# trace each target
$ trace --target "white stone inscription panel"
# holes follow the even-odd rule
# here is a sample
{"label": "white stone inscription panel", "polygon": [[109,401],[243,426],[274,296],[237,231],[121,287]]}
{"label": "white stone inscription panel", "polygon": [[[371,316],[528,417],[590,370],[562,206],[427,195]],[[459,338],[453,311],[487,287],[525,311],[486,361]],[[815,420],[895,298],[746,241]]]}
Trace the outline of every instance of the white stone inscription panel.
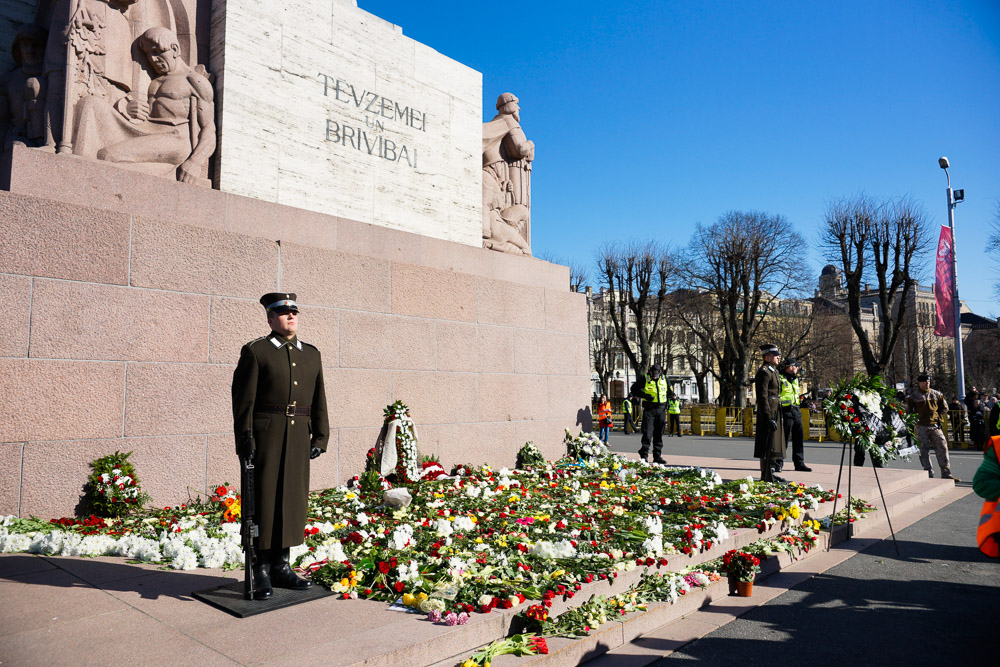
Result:
{"label": "white stone inscription panel", "polygon": [[217,78],[220,142],[216,170],[219,186],[225,191],[476,246],[482,244],[481,74],[402,34],[401,28],[357,8],[351,0],[214,0],[211,69]]}

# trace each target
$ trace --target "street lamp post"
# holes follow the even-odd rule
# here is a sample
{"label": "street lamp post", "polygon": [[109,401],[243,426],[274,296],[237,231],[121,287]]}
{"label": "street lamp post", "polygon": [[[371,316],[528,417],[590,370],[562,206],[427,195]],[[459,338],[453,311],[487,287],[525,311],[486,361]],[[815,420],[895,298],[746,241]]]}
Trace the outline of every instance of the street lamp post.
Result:
{"label": "street lamp post", "polygon": [[954,332],[955,338],[955,350],[956,374],[958,397],[960,401],[964,401],[965,397],[964,380],[964,363],[961,333],[961,308],[960,304],[957,277],[957,247],[954,224],[954,210],[958,202],[964,200],[964,190],[955,191],[951,188],[949,169],[950,165],[947,157],[940,157],[939,166],[945,171],[947,179],[947,188],[948,220],[952,242],[952,296],[953,300],[955,328]]}

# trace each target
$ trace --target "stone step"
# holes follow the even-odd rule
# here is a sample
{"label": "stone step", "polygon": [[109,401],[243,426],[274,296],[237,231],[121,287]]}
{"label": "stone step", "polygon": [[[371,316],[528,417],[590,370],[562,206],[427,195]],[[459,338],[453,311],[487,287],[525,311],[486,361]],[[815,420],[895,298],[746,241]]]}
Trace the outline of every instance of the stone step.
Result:
{"label": "stone step", "polygon": [[[828,551],[814,549],[808,558],[783,567],[754,587],[754,595],[750,598],[727,597],[724,606],[708,603],[700,610],[655,628],[642,636],[610,650],[587,663],[588,667],[641,667],[657,661],[684,645],[704,636],[753,608],[761,605],[802,582],[819,574],[849,558],[868,546],[888,536],[888,528],[883,525],[881,531],[873,529],[867,532],[880,534],[872,538],[857,538],[839,548]],[[930,499],[924,505],[899,515],[901,529],[969,493],[968,489],[954,487]]]}
{"label": "stone step", "polygon": [[[751,608],[763,603],[760,596],[753,598],[728,597],[728,583],[724,580],[704,589],[689,593],[674,604],[662,603],[650,605],[647,612],[631,614],[618,621],[608,623],[586,637],[576,639],[554,638],[548,641],[549,655],[518,658],[503,655],[493,662],[493,667],[537,666],[556,667],[586,663],[601,667],[648,664],[670,651],[714,629],[703,622],[685,618],[722,598],[726,599],[725,606]],[[878,473],[890,518],[904,515],[955,490],[952,480],[929,479],[923,470],[883,470]],[[874,475],[870,469],[853,469],[852,492],[874,504],[878,509],[851,525],[834,527],[833,544],[866,534],[885,526],[886,516]],[[796,560],[786,552],[767,559],[757,580],[763,582],[808,558],[829,552],[830,535],[825,531],[816,546],[807,553],[799,553]],[[773,533],[759,534],[754,531],[740,531],[724,548],[738,548]],[[451,667],[471,656],[471,651],[432,663],[436,667]],[[828,516],[833,508],[833,503],[823,503],[809,518]],[[838,512],[846,503],[846,481],[842,481],[842,498],[838,503]],[[712,559],[707,557],[689,561],[687,566]],[[620,589],[616,586],[614,591],[597,591],[609,596]],[[666,641],[657,634],[668,634],[672,639]],[[717,558],[721,551],[711,555]]]}

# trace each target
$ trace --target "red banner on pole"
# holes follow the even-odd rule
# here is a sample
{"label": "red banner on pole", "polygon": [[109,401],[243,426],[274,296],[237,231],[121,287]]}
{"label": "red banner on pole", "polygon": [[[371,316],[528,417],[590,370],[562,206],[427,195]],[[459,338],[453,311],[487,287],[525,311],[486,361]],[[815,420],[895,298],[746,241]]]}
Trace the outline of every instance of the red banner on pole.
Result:
{"label": "red banner on pole", "polygon": [[953,297],[953,245],[950,227],[942,225],[937,251],[936,270],[936,283],[935,290],[937,317],[934,332],[936,336],[945,337],[955,337],[955,313]]}

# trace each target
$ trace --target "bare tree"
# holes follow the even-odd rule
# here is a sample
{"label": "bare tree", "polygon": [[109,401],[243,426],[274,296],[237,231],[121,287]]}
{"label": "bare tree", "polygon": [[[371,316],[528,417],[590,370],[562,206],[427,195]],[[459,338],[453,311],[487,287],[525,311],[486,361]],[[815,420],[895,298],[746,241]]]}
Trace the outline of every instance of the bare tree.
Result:
{"label": "bare tree", "polygon": [[[864,194],[851,199],[845,199],[832,203],[826,212],[822,240],[830,260],[842,268],[845,280],[848,315],[859,344],[863,363],[869,375],[883,375],[890,361],[905,318],[910,296],[915,288],[921,259],[927,253],[929,238],[926,217],[922,210],[907,198],[878,203]],[[861,309],[864,286],[871,283],[877,284],[878,317],[877,340],[871,340],[862,325]]]}
{"label": "bare tree", "polygon": [[702,320],[679,308],[676,314],[699,339],[702,346],[714,356],[721,388],[721,399],[725,405],[744,406],[752,345],[763,320],[769,315],[773,305],[782,299],[802,295],[809,278],[803,250],[804,242],[783,216],[756,212],[730,211],[709,227],[698,225],[679,272],[688,288],[710,295],[717,312],[718,334]]}
{"label": "bare tree", "polygon": [[982,392],[991,389],[996,392],[1000,386],[1000,329],[973,329],[965,342],[965,363],[967,374],[967,381],[970,385],[978,387]]}
{"label": "bare tree", "polygon": [[621,352],[612,326],[607,323],[606,313],[598,312],[599,317],[595,317],[595,321],[600,321],[601,323],[592,325],[590,340],[593,369],[597,373],[602,390],[606,395],[610,396],[610,380],[615,369],[616,355]]}
{"label": "bare tree", "polygon": [[810,382],[814,389],[833,388],[842,378],[854,376],[855,368],[854,336],[847,312],[833,303],[828,307],[814,302],[813,346],[809,352],[801,355],[804,359],[804,375]]}
{"label": "bare tree", "polygon": [[[651,364],[650,357],[651,343],[664,323],[662,302],[668,287],[668,279],[672,274],[672,262],[668,250],[662,245],[653,241],[633,241],[628,243],[612,242],[605,244],[597,253],[597,264],[602,284],[609,289],[609,314],[618,343],[638,377],[642,376]],[[630,325],[636,329],[635,340],[630,340],[629,330]]]}
{"label": "bare tree", "polygon": [[813,335],[815,318],[814,310],[808,301],[797,299],[787,299],[776,305],[762,322],[758,332],[757,343],[771,343],[777,346],[785,358],[795,358],[802,361],[823,344],[822,338]]}
{"label": "bare tree", "polygon": [[665,304],[669,325],[678,328],[678,346],[687,366],[694,375],[700,399],[704,402],[708,396],[708,378],[716,376],[714,351],[723,349],[719,312],[711,294],[689,289],[677,289],[666,297]]}
{"label": "bare tree", "polygon": [[569,285],[571,290],[576,291],[580,291],[586,285],[589,278],[589,273],[586,264],[576,259],[567,261],[548,250],[543,250],[534,254],[534,258],[555,264],[567,266],[569,269]]}
{"label": "bare tree", "polygon": [[[998,201],[996,207],[993,218],[991,221],[991,230],[987,241],[986,252],[992,254],[997,273],[1000,274],[1000,201]],[[994,292],[996,297],[1000,300],[1000,278],[994,284]]]}
{"label": "bare tree", "polygon": [[576,291],[580,291],[587,283],[589,279],[589,273],[585,263],[578,260],[572,260],[567,264],[570,274],[570,289]]}

